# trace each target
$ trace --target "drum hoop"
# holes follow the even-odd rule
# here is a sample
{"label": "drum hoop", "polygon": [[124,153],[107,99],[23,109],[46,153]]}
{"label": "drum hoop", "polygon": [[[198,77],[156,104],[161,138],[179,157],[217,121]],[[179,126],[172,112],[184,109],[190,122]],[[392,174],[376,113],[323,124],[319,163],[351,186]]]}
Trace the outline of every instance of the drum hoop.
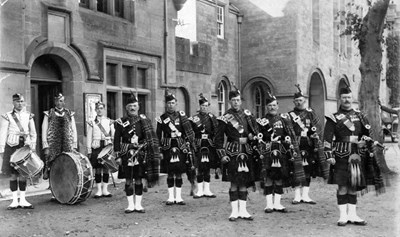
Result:
{"label": "drum hoop", "polygon": [[[10,163],[20,164],[25,162],[31,154],[32,152],[28,146],[24,146],[24,147],[19,148],[11,155],[10,159]],[[13,157],[15,157],[20,153],[25,152],[26,149],[27,154],[22,158],[17,161],[13,161]]]}
{"label": "drum hoop", "polygon": [[113,150],[113,146],[114,145],[110,144],[106,146],[100,151],[100,152],[97,157],[97,159],[103,159],[107,154],[108,156],[112,154]]}

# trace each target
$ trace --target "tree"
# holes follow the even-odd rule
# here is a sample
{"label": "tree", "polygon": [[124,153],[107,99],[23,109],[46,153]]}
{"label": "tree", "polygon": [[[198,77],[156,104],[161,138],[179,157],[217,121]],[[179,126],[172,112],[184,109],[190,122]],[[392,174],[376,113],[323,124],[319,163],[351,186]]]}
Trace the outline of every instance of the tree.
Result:
{"label": "tree", "polygon": [[[372,138],[383,143],[381,124],[380,108],[378,104],[382,66],[382,55],[384,39],[383,34],[385,27],[385,19],[389,5],[389,0],[377,0],[373,2],[368,0],[369,9],[367,14],[362,18],[355,13],[347,12],[339,14],[345,14],[347,26],[345,32],[342,34],[353,34],[353,40],[358,41],[358,46],[361,59],[361,63],[359,67],[361,75],[361,83],[358,97],[360,109],[366,114],[371,124],[371,129],[375,132]],[[382,149],[377,149],[376,152],[378,163],[384,173],[392,173],[386,163]],[[353,5],[355,3],[349,3]]]}

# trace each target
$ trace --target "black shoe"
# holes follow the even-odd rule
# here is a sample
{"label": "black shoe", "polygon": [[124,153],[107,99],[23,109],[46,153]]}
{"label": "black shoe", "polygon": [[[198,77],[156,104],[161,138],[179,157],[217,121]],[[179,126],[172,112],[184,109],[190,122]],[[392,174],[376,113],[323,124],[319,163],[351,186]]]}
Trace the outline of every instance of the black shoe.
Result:
{"label": "black shoe", "polygon": [[23,209],[34,209],[34,206],[32,205],[28,205],[30,206],[19,206]]}
{"label": "black shoe", "polygon": [[177,205],[185,205],[187,204],[183,201],[179,201],[181,202],[176,202]]}
{"label": "black shoe", "polygon": [[127,214],[135,212],[134,208],[133,210],[128,209],[124,209],[126,210],[123,212]]}
{"label": "black shoe", "polygon": [[201,196],[195,195],[193,197],[194,199],[198,199],[203,197],[205,196]]}
{"label": "black shoe", "polygon": [[216,198],[216,195],[212,194],[213,195],[204,195],[204,197],[211,198]]}
{"label": "black shoe", "polygon": [[264,212],[267,213],[272,213],[273,211],[273,209],[269,208],[264,209]]}
{"label": "black shoe", "polygon": [[302,201],[299,201],[293,200],[292,203],[294,205],[300,204]]}
{"label": "black shoe", "polygon": [[287,212],[286,208],[280,209],[275,209],[274,207],[274,211],[278,212],[285,213]]}
{"label": "black shoe", "polygon": [[112,197],[112,194],[111,193],[106,195],[103,194],[102,197]]}
{"label": "black shoe", "polygon": [[360,221],[348,221],[348,223],[360,226],[363,226],[367,225],[367,222],[364,220]]}
{"label": "black shoe", "polygon": [[246,220],[248,220],[253,221],[254,219],[254,217],[252,216],[247,217],[243,217],[239,216],[239,218]]}
{"label": "black shoe", "polygon": [[229,221],[231,221],[232,222],[237,220],[237,218],[235,217],[229,217]]}
{"label": "black shoe", "polygon": [[103,196],[101,195],[95,195],[94,198],[97,199],[101,198]]}
{"label": "black shoe", "polygon": [[145,209],[137,210],[135,209],[134,211],[138,213],[145,213]]}
{"label": "black shoe", "polygon": [[338,226],[346,226],[347,224],[347,222],[339,221],[337,223]]}
{"label": "black shoe", "polygon": [[308,204],[315,205],[316,203],[316,202],[312,200],[310,201],[306,201],[302,200],[301,202]]}
{"label": "black shoe", "polygon": [[14,210],[19,208],[19,206],[9,206],[8,205],[7,210]]}
{"label": "black shoe", "polygon": [[173,205],[176,204],[172,201],[166,201],[166,205]]}

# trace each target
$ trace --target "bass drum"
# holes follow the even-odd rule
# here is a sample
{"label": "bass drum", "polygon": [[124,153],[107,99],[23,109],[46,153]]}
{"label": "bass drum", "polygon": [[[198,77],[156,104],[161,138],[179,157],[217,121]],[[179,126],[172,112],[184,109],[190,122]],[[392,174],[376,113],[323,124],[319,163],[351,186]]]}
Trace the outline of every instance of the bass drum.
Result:
{"label": "bass drum", "polygon": [[73,204],[84,201],[90,196],[92,189],[94,179],[93,178],[93,170],[89,160],[87,157],[77,152],[70,152],[66,153],[62,153],[56,157],[52,163],[50,170],[50,185],[53,196],[62,204]]}

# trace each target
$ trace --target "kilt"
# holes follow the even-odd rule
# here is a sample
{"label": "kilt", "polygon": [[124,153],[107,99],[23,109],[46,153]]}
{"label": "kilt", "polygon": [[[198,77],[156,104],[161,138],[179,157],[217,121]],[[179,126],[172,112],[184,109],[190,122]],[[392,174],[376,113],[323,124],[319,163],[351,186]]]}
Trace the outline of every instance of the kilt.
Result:
{"label": "kilt", "polygon": [[[165,168],[165,172],[169,174],[171,173],[176,174],[181,174],[186,172],[186,155],[188,154],[183,153],[183,152],[179,146],[177,139],[171,139],[171,144],[170,149],[166,150],[163,151],[164,162]],[[171,162],[173,158],[173,156],[177,156],[180,160],[177,162]]]}
{"label": "kilt", "polygon": [[19,174],[17,170],[13,168],[10,164],[10,160],[13,153],[18,149],[24,146],[25,142],[25,138],[21,137],[20,138],[19,144],[13,147],[11,147],[7,144],[6,143],[3,156],[2,169],[2,173],[6,175],[14,174],[18,175]]}
{"label": "kilt", "polygon": [[[254,161],[251,155],[245,154],[247,155],[247,159],[243,162],[244,161],[241,161],[240,155],[245,153],[242,153],[236,156],[232,156],[228,155],[230,159],[229,163],[223,164],[222,177],[222,181],[231,182],[241,186],[251,187],[254,183]],[[244,163],[247,168],[249,168],[247,172],[243,171],[239,171],[240,167],[240,166],[244,167]]]}
{"label": "kilt", "polygon": [[104,144],[104,140],[103,139],[100,143],[100,147],[95,149],[92,149],[92,154],[91,152],[90,160],[91,164],[94,169],[101,168],[107,168],[99,162],[98,161],[98,156],[99,154],[105,146]]}
{"label": "kilt", "polygon": [[137,179],[146,178],[146,166],[144,162],[145,158],[145,152],[141,151],[140,151],[137,156],[138,156],[138,160],[137,158],[139,164],[134,166],[128,166],[128,159],[130,158],[130,154],[127,154],[122,157],[122,165],[119,166],[118,177],[118,179],[123,179],[123,178],[131,180],[133,179]]}

